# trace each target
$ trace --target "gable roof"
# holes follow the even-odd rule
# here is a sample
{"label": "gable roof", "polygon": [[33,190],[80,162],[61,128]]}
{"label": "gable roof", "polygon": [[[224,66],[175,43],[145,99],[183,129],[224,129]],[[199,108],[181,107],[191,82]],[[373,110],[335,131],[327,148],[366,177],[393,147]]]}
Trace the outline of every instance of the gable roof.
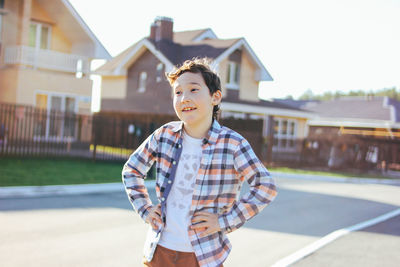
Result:
{"label": "gable roof", "polygon": [[285,99],[273,98],[272,101],[278,103],[279,103],[296,108],[302,109],[301,108],[305,107],[304,106],[310,102],[315,102],[319,103],[321,101],[319,100],[303,100]]}
{"label": "gable roof", "polygon": [[37,0],[36,3],[37,3],[46,10],[49,16],[72,42],[72,51],[73,53],[94,58],[110,59],[111,56],[102,44],[90,29],[84,21],[73,7],[68,0],[47,1],[45,0]]}
{"label": "gable roof", "polygon": [[195,40],[200,37],[200,38],[205,35],[212,36],[215,38],[217,38],[217,37],[214,32],[210,29],[209,28],[207,29],[201,29],[188,31],[174,32],[173,35],[173,40],[175,43],[186,44],[193,42]]}
{"label": "gable roof", "polygon": [[315,114],[314,118],[308,121],[309,126],[353,127],[370,128],[395,128],[400,129],[400,102],[394,99],[388,97],[378,96],[363,96],[361,97],[343,97],[328,101],[300,100],[274,99],[274,102],[280,103],[303,109],[311,112]]}
{"label": "gable roof", "polygon": [[183,61],[195,57],[207,57],[213,59],[213,67],[215,67],[237,49],[243,49],[252,61],[258,68],[256,75],[256,80],[263,81],[272,81],[271,76],[245,40],[244,38],[226,39],[218,39],[214,32],[210,29],[199,29],[199,30],[176,32],[173,33],[173,42],[167,40],[155,41],[145,38],[141,40],[137,43],[129,47],[118,55],[97,69],[95,73],[106,75],[125,75],[126,70],[133,61],[138,57],[137,53],[143,53],[144,49],[148,49],[165,64],[167,71],[172,70],[173,66],[183,63]]}
{"label": "gable roof", "polygon": [[314,102],[307,102],[302,108],[315,112],[322,117],[325,117],[361,119],[380,120],[394,122],[400,122],[400,103],[391,98],[390,102],[388,97],[345,97],[328,101]]}
{"label": "gable roof", "polygon": [[311,119],[315,117],[314,113],[306,110],[294,107],[273,101],[269,101],[261,99],[257,102],[242,100],[233,100],[227,99],[221,102],[221,106],[223,110],[227,110],[231,111],[242,112],[255,113],[267,115],[286,116],[295,117],[299,117]]}
{"label": "gable roof", "polygon": [[163,53],[170,61],[173,65],[177,65],[182,63],[186,60],[195,57],[206,57],[214,59],[221,55],[235,43],[241,39],[229,39],[225,40],[219,39],[208,39],[200,41],[194,42],[184,45],[163,40],[156,42],[152,42],[156,49]]}
{"label": "gable roof", "polygon": [[143,39],[136,43],[135,43],[126,49],[124,50],[119,54],[108,61],[104,64],[97,68],[95,72],[100,74],[103,73],[105,74],[117,68],[122,61],[127,57]]}

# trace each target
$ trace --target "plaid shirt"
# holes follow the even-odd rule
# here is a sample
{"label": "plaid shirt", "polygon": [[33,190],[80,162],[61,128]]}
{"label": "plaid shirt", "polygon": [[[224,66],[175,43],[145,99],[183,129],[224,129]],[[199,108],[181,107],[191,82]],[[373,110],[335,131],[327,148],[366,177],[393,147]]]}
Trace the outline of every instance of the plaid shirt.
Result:
{"label": "plaid shirt", "polygon": [[[268,171],[256,156],[247,140],[233,130],[221,126],[215,119],[206,138],[203,139],[201,163],[196,180],[189,215],[193,216],[196,211],[205,211],[219,214],[219,224],[222,231],[203,237],[198,237],[199,232],[188,228],[189,237],[200,266],[220,266],[227,257],[231,249],[231,245],[225,234],[238,228],[258,213],[274,199],[277,194],[275,184]],[[150,199],[144,183],[144,178],[155,161],[156,165],[156,195],[161,204],[162,216],[165,223],[166,200],[173,184],[179,158],[182,151],[182,133],[183,121],[167,123],[151,134],[131,156],[124,166],[122,173],[122,177],[129,200],[140,216],[145,220],[153,204]],[[151,260],[163,229],[162,225],[158,231],[153,231],[150,226],[144,250],[144,254],[147,260]],[[250,191],[239,200],[240,187],[245,180],[250,184]]]}

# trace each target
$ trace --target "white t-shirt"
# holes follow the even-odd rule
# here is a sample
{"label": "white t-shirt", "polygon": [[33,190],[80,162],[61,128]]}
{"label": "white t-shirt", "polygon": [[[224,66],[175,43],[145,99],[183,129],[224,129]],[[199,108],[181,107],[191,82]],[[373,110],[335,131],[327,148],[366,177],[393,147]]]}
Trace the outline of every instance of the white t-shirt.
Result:
{"label": "white t-shirt", "polygon": [[166,225],[160,238],[159,244],[162,246],[172,250],[186,252],[194,252],[188,236],[188,228],[191,223],[190,221],[189,212],[192,201],[193,190],[195,186],[196,177],[199,169],[202,155],[202,139],[197,139],[189,136],[183,130],[183,137],[182,150],[177,169],[173,185],[167,199],[166,208]]}

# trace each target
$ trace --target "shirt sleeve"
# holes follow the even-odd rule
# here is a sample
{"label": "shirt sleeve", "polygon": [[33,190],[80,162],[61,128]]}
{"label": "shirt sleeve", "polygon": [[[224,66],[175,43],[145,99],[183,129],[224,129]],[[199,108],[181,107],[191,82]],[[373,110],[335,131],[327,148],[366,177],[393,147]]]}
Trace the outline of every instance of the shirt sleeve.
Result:
{"label": "shirt sleeve", "polygon": [[247,140],[243,139],[234,154],[234,165],[240,176],[243,176],[250,186],[250,190],[247,194],[243,195],[241,199],[233,204],[232,208],[226,213],[219,216],[219,224],[222,231],[229,233],[241,227],[244,223],[256,215],[272,201],[276,197],[277,192],[274,180],[264,165],[260,161],[255,154]]}
{"label": "shirt sleeve", "polygon": [[125,187],[125,190],[134,209],[141,217],[145,222],[149,209],[152,207],[152,203],[149,197],[148,191],[145,185],[144,180],[148,172],[156,159],[158,142],[156,135],[157,130],[147,138],[130,156],[128,160],[124,165],[122,172],[122,180]]}

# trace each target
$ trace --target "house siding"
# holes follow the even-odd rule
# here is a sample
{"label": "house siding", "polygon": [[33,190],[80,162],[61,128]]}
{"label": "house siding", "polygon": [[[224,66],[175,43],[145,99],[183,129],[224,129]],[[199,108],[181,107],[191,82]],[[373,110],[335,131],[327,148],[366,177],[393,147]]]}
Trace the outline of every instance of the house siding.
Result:
{"label": "house siding", "polygon": [[16,101],[16,90],[6,90],[9,88],[16,88],[17,81],[18,77],[18,70],[14,68],[8,68],[0,71],[0,102],[4,102],[15,103]]}
{"label": "house siding", "polygon": [[[102,99],[101,111],[118,111],[138,113],[142,113],[175,114],[172,103],[172,98],[171,87],[164,76],[162,82],[157,82],[156,79],[157,71],[156,73],[157,64],[161,62],[149,51],[147,49],[127,70],[127,82],[126,99]],[[146,91],[142,93],[138,91],[138,85],[139,77],[141,72],[147,72],[146,87]]]}
{"label": "house siding", "polygon": [[227,94],[226,84],[227,68],[228,64],[228,60],[224,59],[226,60],[221,61],[219,64],[218,68],[218,72],[221,82],[222,97],[225,98]]}
{"label": "house siding", "polygon": [[37,5],[37,1],[32,1],[32,14],[31,16],[32,20],[41,23],[45,23],[50,25],[51,27],[51,40],[49,49],[60,52],[67,53],[71,53],[71,50],[72,46],[71,42],[62,32],[57,26],[54,21],[50,18],[46,11],[38,4]]}
{"label": "house siding", "polygon": [[239,98],[242,100],[259,102],[258,91],[259,84],[255,79],[256,68],[250,61],[249,57],[244,53],[242,53],[241,61],[240,82]]}
{"label": "house siding", "polygon": [[79,99],[80,95],[86,97],[91,96],[92,80],[88,79],[77,79],[70,75],[42,72],[29,69],[19,69],[16,99],[17,103],[31,105],[35,105],[36,93],[41,92],[67,94],[65,95],[77,96],[78,110],[82,113],[90,113],[91,104],[82,102]]}
{"label": "house siding", "polygon": [[3,15],[3,22],[2,29],[3,33],[2,40],[2,56],[4,53],[4,47],[7,45],[13,44],[17,44],[18,42],[18,34],[20,26],[20,20],[18,15],[21,11],[21,6],[18,1],[6,1],[5,5],[5,9],[9,11],[6,15]]}
{"label": "house siding", "polygon": [[[4,102],[31,105],[35,105],[37,93],[57,94],[76,97],[77,105],[76,110],[80,113],[89,114],[91,110],[92,81],[85,75],[81,78],[76,78],[75,73],[61,71],[54,69],[35,68],[31,66],[25,66],[20,62],[13,64],[4,64],[5,47],[10,46],[29,46],[29,40],[30,22],[45,23],[51,26],[51,37],[49,46],[49,50],[70,54],[72,51],[72,42],[52,18],[43,3],[37,0],[17,1],[8,0],[5,4],[5,10],[7,10],[7,14],[3,16],[1,53],[0,64],[0,102]],[[64,23],[61,19],[58,23]]]}
{"label": "house siding", "polygon": [[102,80],[101,85],[102,88],[101,93],[101,98],[104,99],[125,99],[127,94],[127,81],[126,76],[102,76]]}

